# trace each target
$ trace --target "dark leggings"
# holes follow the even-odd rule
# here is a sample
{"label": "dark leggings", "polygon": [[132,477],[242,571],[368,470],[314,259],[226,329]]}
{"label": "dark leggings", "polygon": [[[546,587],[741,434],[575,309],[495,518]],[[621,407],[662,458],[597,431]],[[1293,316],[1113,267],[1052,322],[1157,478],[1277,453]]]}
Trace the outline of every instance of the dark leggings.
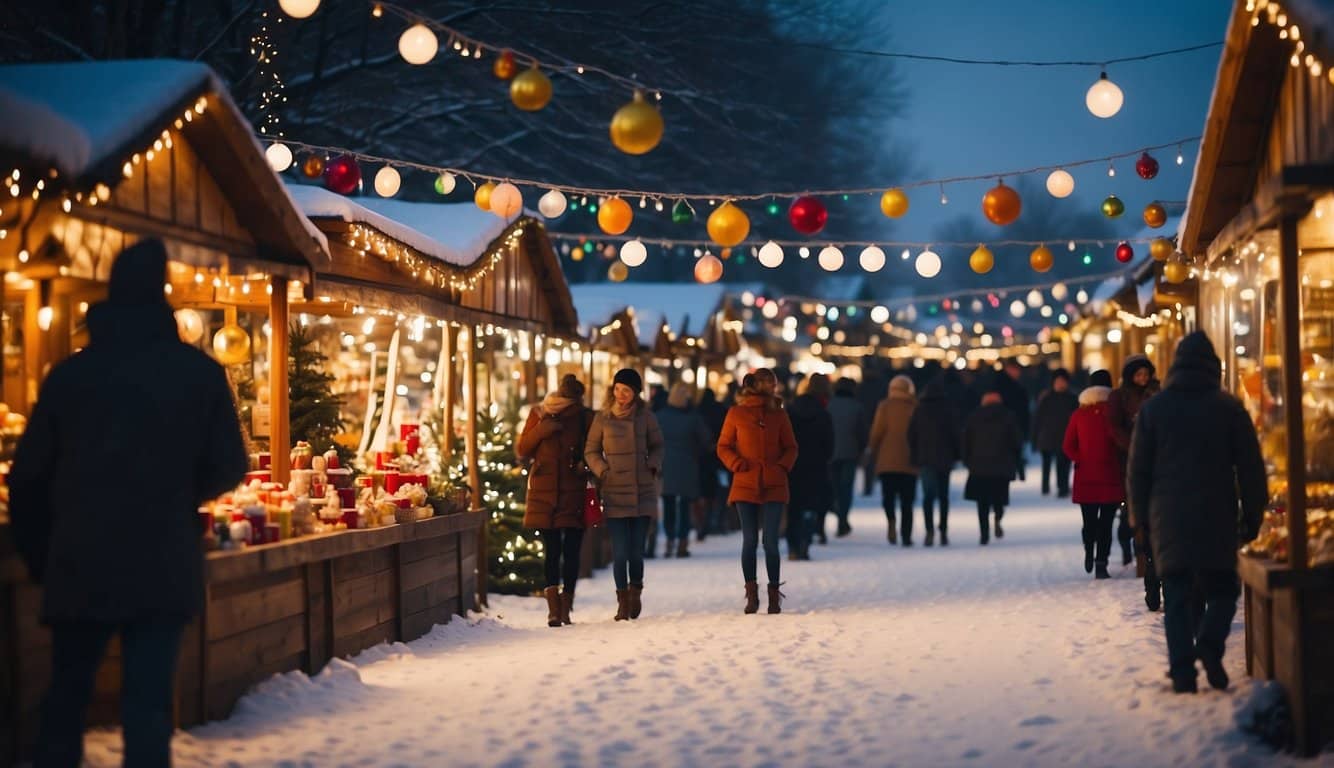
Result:
{"label": "dark leggings", "polygon": [[643,545],[651,520],[647,515],[628,518],[607,518],[607,526],[612,539],[613,557],[613,577],[617,589],[626,589],[631,584],[642,585],[644,573],[644,552]]}
{"label": "dark leggings", "polygon": [[544,544],[545,568],[545,587],[557,587],[563,582],[566,591],[573,591],[578,577],[581,559],[581,547],[584,531],[580,528],[565,527],[541,529],[540,534]]}
{"label": "dark leggings", "polygon": [[978,509],[978,516],[981,535],[983,541],[989,541],[991,532],[990,517],[990,512],[994,510],[996,523],[999,523],[1003,517],[1004,511],[1004,506],[999,504],[992,504],[980,501],[977,503]]}
{"label": "dark leggings", "polygon": [[779,585],[780,575],[779,531],[784,504],[776,502],[759,504],[737,501],[736,506],[740,515],[743,534],[742,549],[742,560],[743,576],[747,582],[757,582],[757,549],[760,538],[760,530],[762,525],[767,575],[771,585]]}
{"label": "dark leggings", "polygon": [[1119,504],[1081,504],[1083,523],[1082,535],[1086,552],[1095,552],[1095,562],[1105,566],[1108,562],[1111,547],[1112,531]]}
{"label": "dark leggings", "polygon": [[917,475],[909,473],[888,472],[879,475],[882,487],[882,502],[889,526],[893,528],[895,519],[895,505],[896,499],[901,513],[899,521],[901,535],[905,541],[910,541],[913,528],[913,507],[915,498]]}
{"label": "dark leggings", "polygon": [[690,508],[691,510],[691,499],[684,496],[668,495],[663,495],[663,529],[667,540],[672,541],[680,539],[688,539],[691,526]]}

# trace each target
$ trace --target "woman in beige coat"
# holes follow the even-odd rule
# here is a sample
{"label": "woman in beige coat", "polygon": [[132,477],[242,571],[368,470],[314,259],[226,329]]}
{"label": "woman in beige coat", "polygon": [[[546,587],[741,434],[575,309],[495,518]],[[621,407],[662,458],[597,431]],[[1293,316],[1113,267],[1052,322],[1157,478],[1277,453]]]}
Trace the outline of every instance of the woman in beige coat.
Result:
{"label": "woman in beige coat", "polygon": [[888,523],[887,539],[892,544],[898,543],[895,522],[895,501],[899,504],[901,511],[902,547],[912,547],[913,511],[917,477],[917,468],[911,464],[908,429],[916,405],[915,390],[912,380],[900,374],[890,381],[888,397],[880,403],[875,413],[868,446],[868,450],[881,483],[883,505]]}
{"label": "woman in beige coat", "polygon": [[635,370],[623,369],[616,373],[602,408],[593,419],[585,445],[585,461],[598,483],[613,547],[613,572],[618,602],[615,620],[636,619],[641,614],[644,566],[644,543],[649,522],[657,509],[664,442],[656,419],[642,398],[642,378]]}

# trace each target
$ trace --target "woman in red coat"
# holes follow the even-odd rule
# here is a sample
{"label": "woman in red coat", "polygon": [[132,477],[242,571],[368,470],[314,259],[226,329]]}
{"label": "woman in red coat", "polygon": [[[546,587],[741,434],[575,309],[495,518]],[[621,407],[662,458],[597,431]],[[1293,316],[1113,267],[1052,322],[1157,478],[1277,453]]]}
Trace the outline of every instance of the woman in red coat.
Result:
{"label": "woman in red coat", "polygon": [[1084,568],[1087,573],[1096,570],[1095,579],[1110,578],[1107,567],[1116,512],[1125,498],[1125,484],[1124,469],[1108,412],[1108,400],[1111,394],[1111,376],[1106,370],[1098,370],[1090,376],[1090,385],[1079,396],[1080,406],[1069,422],[1063,441],[1064,452],[1074,465],[1073,501],[1081,506],[1083,517]]}

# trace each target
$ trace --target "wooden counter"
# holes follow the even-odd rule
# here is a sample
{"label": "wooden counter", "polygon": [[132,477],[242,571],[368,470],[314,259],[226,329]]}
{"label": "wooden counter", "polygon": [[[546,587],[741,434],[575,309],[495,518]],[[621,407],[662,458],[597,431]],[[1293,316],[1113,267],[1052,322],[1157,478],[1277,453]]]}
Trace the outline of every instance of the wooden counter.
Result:
{"label": "wooden counter", "polygon": [[[477,587],[477,540],[486,512],[474,511],[370,530],[345,531],[206,555],[206,609],[185,631],[177,673],[176,720],[181,727],[226,717],[245,690],[273,674],[299,669],[313,675],[332,658],[351,655],[384,641],[409,641],[473,608]],[[16,558],[7,526],[0,530],[0,765],[27,755],[36,732],[38,705],[50,679],[49,634],[39,623],[40,588],[27,581],[24,567]],[[120,681],[119,648],[115,642],[99,674],[89,725],[116,723]]]}

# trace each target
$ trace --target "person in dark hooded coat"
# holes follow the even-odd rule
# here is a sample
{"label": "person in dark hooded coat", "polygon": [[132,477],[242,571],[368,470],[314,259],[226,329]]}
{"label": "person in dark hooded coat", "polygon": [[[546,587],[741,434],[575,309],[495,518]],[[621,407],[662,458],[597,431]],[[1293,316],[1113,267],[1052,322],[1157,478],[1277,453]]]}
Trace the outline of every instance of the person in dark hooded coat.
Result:
{"label": "person in dark hooded coat", "polygon": [[966,423],[962,443],[962,459],[969,472],[965,487],[964,498],[977,502],[981,545],[988,545],[991,535],[990,513],[995,513],[995,534],[998,539],[1003,537],[1002,521],[1005,506],[1009,505],[1009,485],[1016,473],[1024,443],[1021,427],[1012,413],[1004,404],[1000,392],[988,392],[982,399],[981,406],[970,415]]}
{"label": "person in dark hooded coat", "polygon": [[1070,479],[1071,463],[1063,448],[1066,431],[1071,418],[1080,406],[1079,398],[1069,388],[1070,374],[1064,368],[1053,371],[1050,388],[1039,396],[1034,416],[1032,436],[1033,444],[1042,457],[1041,491],[1044,496],[1051,492],[1051,471],[1054,465],[1056,473],[1056,487],[1058,499],[1070,496]]}
{"label": "person in dark hooded coat", "polygon": [[201,610],[204,592],[204,558],[197,507],[240,483],[248,462],[230,386],[222,367],[201,351],[182,342],[164,291],[167,256],[161,240],[145,240],[119,254],[111,271],[108,300],[89,310],[90,345],[54,367],[44,382],[9,475],[12,527],[18,549],[33,579],[44,587],[41,618],[52,630],[52,678],[44,703],[35,754],[37,765],[78,765],[81,760],[85,715],[96,673],[113,635],[119,635],[123,663],[121,712],[125,762],[130,765],[167,765],[170,761],[173,689],[177,655],[184,628]]}
{"label": "person in dark hooded coat", "polygon": [[[1256,536],[1267,497],[1266,477],[1255,429],[1242,403],[1220,388],[1221,363],[1207,335],[1197,331],[1181,339],[1163,391],[1145,403],[1138,414],[1129,456],[1130,507],[1136,522],[1147,526],[1165,596],[1164,626],[1174,690],[1181,693],[1196,691],[1196,659],[1202,663],[1211,686],[1224,690],[1229,682],[1221,661],[1240,592],[1236,563],[1238,546]],[[1193,592],[1204,598],[1202,614],[1192,617]]]}
{"label": "person in dark hooded coat", "polygon": [[829,378],[817,372],[807,380],[804,393],[796,398],[788,410],[798,450],[797,458],[789,477],[790,495],[788,527],[789,558],[796,560],[810,560],[809,551],[815,525],[833,505],[834,495],[830,463],[834,450],[835,437],[833,422],[827,406],[831,393]]}
{"label": "person in dark hooded coat", "polygon": [[[1144,403],[1160,389],[1155,369],[1146,356],[1141,354],[1128,357],[1123,365],[1121,386],[1113,391],[1108,401],[1108,411],[1113,437],[1120,450],[1123,462],[1127,459],[1136,416]],[[1136,531],[1130,523],[1128,505],[1122,505],[1117,534],[1123,556],[1123,565],[1129,564],[1137,550],[1142,557],[1146,605],[1151,611],[1159,609],[1161,602],[1160,586],[1153,560],[1151,543],[1145,538],[1144,531]]]}
{"label": "person in dark hooded coat", "polygon": [[929,382],[909,422],[908,437],[911,464],[918,467],[923,493],[923,510],[926,529],[924,545],[933,546],[935,538],[934,507],[938,500],[940,510],[939,523],[940,544],[948,547],[948,522],[950,487],[949,479],[952,468],[961,456],[961,421],[957,409],[947,396],[945,380],[943,374]]}

